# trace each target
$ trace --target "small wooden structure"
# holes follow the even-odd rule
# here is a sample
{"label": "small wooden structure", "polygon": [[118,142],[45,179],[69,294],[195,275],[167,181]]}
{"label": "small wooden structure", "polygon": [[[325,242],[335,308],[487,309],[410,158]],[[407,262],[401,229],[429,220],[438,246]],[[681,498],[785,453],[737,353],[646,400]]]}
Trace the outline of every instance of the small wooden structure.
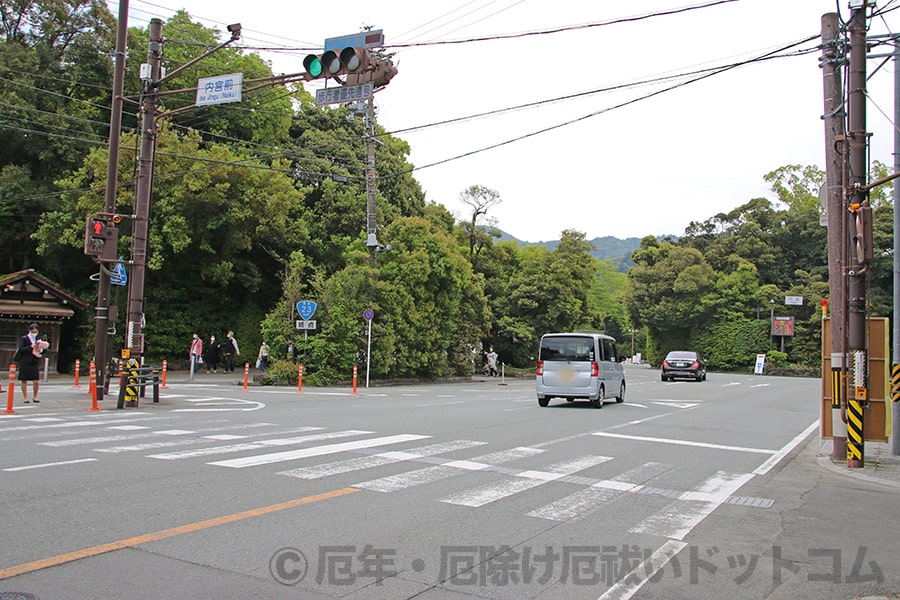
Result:
{"label": "small wooden structure", "polygon": [[0,277],[0,369],[12,363],[18,342],[30,323],[37,323],[41,337],[45,335],[49,345],[49,372],[57,372],[60,334],[62,323],[75,315],[76,311],[87,309],[87,304],[36,273],[32,268]]}

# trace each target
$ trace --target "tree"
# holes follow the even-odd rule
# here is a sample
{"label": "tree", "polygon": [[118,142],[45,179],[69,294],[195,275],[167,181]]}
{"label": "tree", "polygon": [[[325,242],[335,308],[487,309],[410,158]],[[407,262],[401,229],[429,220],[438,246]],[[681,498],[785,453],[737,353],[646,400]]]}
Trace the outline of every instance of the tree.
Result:
{"label": "tree", "polygon": [[463,229],[468,239],[470,261],[477,268],[477,256],[485,246],[489,245],[492,237],[500,237],[492,228],[493,222],[487,221],[486,216],[490,208],[500,203],[501,199],[498,191],[479,185],[472,185],[461,193],[458,200],[471,208],[471,216],[470,220],[462,222]]}

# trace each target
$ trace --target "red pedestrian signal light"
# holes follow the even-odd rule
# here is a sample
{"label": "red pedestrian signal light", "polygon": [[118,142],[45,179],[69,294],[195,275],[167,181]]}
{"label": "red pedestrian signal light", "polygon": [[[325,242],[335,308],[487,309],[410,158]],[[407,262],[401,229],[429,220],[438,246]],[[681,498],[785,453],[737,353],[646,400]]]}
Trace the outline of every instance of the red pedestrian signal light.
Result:
{"label": "red pedestrian signal light", "polygon": [[102,262],[117,262],[117,251],[118,229],[111,224],[111,219],[108,215],[97,214],[87,218],[85,234],[84,253]]}

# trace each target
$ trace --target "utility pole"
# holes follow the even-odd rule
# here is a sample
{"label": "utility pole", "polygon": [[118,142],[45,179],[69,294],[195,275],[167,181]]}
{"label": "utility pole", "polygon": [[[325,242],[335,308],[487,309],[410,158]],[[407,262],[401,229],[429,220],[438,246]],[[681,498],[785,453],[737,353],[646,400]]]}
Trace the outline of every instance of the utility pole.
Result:
{"label": "utility pole", "polygon": [[848,433],[847,468],[864,468],[864,411],[867,407],[868,393],[868,364],[866,332],[867,321],[866,306],[866,253],[872,251],[866,248],[866,228],[872,225],[866,217],[869,210],[866,183],[867,173],[866,88],[867,33],[866,28],[866,16],[869,0],[854,0],[850,3],[852,11],[849,27],[851,37],[850,54],[848,109],[849,172],[848,176],[849,196],[848,216],[852,219],[851,230],[853,239],[849,246],[847,311],[848,349],[853,361],[853,393],[848,395],[847,407]]}
{"label": "utility pole", "polygon": [[370,261],[374,264],[376,254],[379,248],[379,244],[377,240],[376,213],[377,175],[376,171],[375,154],[376,149],[374,97],[368,98],[365,122],[365,134],[367,142],[366,185],[367,236],[366,244],[370,251]]}
{"label": "utility pole", "polygon": [[824,193],[826,202],[829,275],[829,293],[831,310],[830,329],[831,333],[830,354],[832,393],[832,427],[833,457],[847,457],[847,426],[843,419],[846,394],[845,331],[845,297],[844,256],[847,245],[845,228],[846,214],[843,204],[843,168],[845,152],[838,150],[838,145],[843,145],[845,139],[844,124],[845,115],[841,77],[841,70],[845,63],[845,54],[839,33],[839,18],[837,13],[827,13],[821,18],[822,36],[822,53],[820,63],[823,70],[826,180]]}
{"label": "utility pole", "polygon": [[[893,335],[891,387],[891,404],[892,430],[891,434],[892,452],[893,456],[900,456],[900,208],[900,182],[895,181],[893,185],[894,217],[893,225],[894,241],[893,268],[894,272],[893,293]],[[893,59],[895,67],[894,82],[894,124],[900,123],[900,47],[894,49]],[[900,128],[894,126],[894,173],[900,173]]]}
{"label": "utility pole", "polygon": [[144,294],[149,228],[149,212],[153,170],[153,164],[157,132],[157,94],[160,82],[162,47],[162,19],[155,18],[150,20],[147,62],[149,74],[142,71],[143,83],[141,109],[141,139],[134,211],[132,226],[132,260],[133,270],[129,285],[128,316],[125,345],[130,351],[132,357],[139,358],[144,352],[143,330],[144,322]]}
{"label": "utility pole", "polygon": [[[129,0],[120,0],[115,51],[114,79],[112,89],[108,164],[104,211],[109,214],[116,213],[117,188],[122,109],[127,40],[127,20],[129,5]],[[95,320],[95,364],[97,401],[102,400],[105,387],[110,316],[109,298],[111,286],[109,273],[102,262],[97,262],[100,266],[99,274],[98,293]]]}

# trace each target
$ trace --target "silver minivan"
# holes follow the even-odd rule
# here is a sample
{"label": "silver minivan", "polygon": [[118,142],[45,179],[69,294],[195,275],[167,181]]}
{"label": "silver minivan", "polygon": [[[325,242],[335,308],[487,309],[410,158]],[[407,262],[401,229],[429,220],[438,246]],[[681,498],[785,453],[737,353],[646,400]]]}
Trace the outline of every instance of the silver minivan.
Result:
{"label": "silver minivan", "polygon": [[605,334],[586,332],[544,334],[541,338],[536,375],[536,390],[538,402],[541,407],[546,407],[551,397],[561,397],[571,402],[577,399],[588,399],[595,408],[602,408],[605,399],[614,397],[618,403],[624,402],[626,387],[623,363],[625,356],[619,356],[615,339]]}

